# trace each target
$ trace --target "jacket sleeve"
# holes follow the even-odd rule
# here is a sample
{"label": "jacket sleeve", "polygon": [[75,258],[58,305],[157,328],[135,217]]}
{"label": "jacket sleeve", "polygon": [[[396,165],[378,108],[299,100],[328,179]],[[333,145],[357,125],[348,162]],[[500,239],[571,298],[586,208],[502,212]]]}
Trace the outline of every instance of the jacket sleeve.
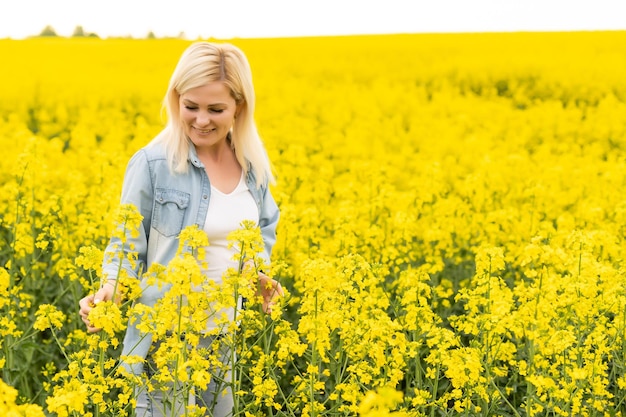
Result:
{"label": "jacket sleeve", "polygon": [[[103,278],[108,279],[117,279],[121,267],[129,277],[138,278],[140,273],[145,269],[147,262],[148,239],[149,237],[154,199],[154,191],[147,158],[144,150],[140,150],[130,159],[125,172],[120,201],[120,205],[132,204],[143,218],[137,230],[125,230],[123,234],[120,232],[122,225],[115,224],[116,231],[112,235],[105,251],[103,266]],[[124,236],[125,242],[120,239],[120,235]]]}
{"label": "jacket sleeve", "polygon": [[273,247],[276,242],[276,231],[279,219],[279,209],[274,199],[268,185],[264,187],[262,206],[259,220],[259,224],[264,244],[264,251],[261,255],[267,265],[269,265]]}

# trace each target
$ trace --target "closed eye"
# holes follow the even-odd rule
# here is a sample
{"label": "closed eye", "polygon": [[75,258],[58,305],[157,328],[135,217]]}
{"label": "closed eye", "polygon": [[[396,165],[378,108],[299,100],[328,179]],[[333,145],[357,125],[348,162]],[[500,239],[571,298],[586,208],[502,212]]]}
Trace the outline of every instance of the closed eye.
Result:
{"label": "closed eye", "polygon": [[[209,110],[211,113],[220,114],[224,112],[224,109],[209,109]],[[197,111],[198,109],[198,107],[185,105],[185,108],[190,111]]]}

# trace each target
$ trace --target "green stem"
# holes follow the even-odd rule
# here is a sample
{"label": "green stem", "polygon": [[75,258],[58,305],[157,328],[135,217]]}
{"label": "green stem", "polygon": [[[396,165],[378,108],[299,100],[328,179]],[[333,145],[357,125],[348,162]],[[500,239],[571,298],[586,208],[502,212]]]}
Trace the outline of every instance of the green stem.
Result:
{"label": "green stem", "polygon": [[68,357],[63,345],[58,338],[55,331],[52,329],[52,325],[49,319],[49,323],[51,328],[51,333],[57,345],[59,346],[60,350],[64,357],[67,363],[70,363],[70,358]]}
{"label": "green stem", "polygon": [[[432,394],[433,402],[434,404],[437,399],[438,384],[440,372],[440,365],[439,362],[436,366],[437,368],[434,381]],[[434,417],[435,415],[436,406],[434,405],[433,405],[432,409],[431,407],[430,417]]]}
{"label": "green stem", "polygon": [[[235,332],[232,343],[229,350],[230,356],[230,364],[232,372],[232,385],[231,389],[233,393],[233,402],[234,400],[233,413],[234,416],[239,415],[240,408],[239,395],[236,394],[242,385],[242,373],[235,364],[237,364],[236,355],[236,347],[238,344],[239,337],[237,332]],[[238,308],[238,302],[239,296],[238,285],[235,285],[235,290],[234,294],[235,300],[235,304],[233,317],[237,320]],[[239,268],[239,272],[241,275],[242,267],[242,262],[240,257]],[[245,341],[242,335],[241,340],[243,345],[242,352],[245,348]]]}
{"label": "green stem", "polygon": [[[173,393],[175,402],[179,393],[182,394],[181,401],[186,402],[189,394],[189,387],[187,383],[181,383],[176,376],[174,379],[174,389]],[[178,321],[176,335],[179,341],[184,338],[184,333],[182,327],[183,326],[182,319],[182,310],[184,303],[183,295],[178,296]],[[175,369],[176,373],[182,360],[183,365],[187,358],[187,353],[186,342],[181,345],[181,350],[176,358],[174,370]],[[184,415],[188,416],[188,408],[184,405]],[[172,407],[172,417],[174,417],[175,407]]]}
{"label": "green stem", "polygon": [[[310,385],[309,383],[309,400],[311,408],[310,413],[311,417],[316,417],[317,415],[315,404],[315,392],[314,388],[315,382],[315,376],[311,374],[309,376]],[[316,346],[316,341],[314,340],[312,344],[312,348],[311,363],[315,369],[318,369],[318,358]],[[314,311],[315,327],[317,333],[318,304],[318,292],[316,289],[315,294],[315,309]]]}

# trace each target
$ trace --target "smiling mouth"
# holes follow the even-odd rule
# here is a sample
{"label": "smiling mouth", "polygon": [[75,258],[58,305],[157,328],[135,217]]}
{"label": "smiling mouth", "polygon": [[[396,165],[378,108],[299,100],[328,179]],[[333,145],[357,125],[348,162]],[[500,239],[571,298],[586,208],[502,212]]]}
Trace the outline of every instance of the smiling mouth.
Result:
{"label": "smiling mouth", "polygon": [[202,129],[195,127],[192,128],[200,134],[207,134],[215,130],[214,128],[212,129]]}

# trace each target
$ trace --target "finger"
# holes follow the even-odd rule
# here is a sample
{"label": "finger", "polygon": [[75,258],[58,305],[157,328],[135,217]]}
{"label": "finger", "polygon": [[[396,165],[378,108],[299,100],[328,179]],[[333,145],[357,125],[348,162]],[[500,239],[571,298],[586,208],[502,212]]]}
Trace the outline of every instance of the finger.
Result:
{"label": "finger", "polygon": [[98,297],[97,299],[98,293],[96,293],[85,297],[79,301],[79,314],[89,333],[99,332],[102,329],[93,327],[88,317],[94,305],[102,301]]}
{"label": "finger", "polygon": [[267,292],[271,297],[280,296],[284,295],[284,292],[280,283],[275,280],[271,279],[271,287],[269,287]]}
{"label": "finger", "polygon": [[90,305],[92,302],[92,297],[90,296],[91,297],[86,297],[80,300],[79,303],[79,315],[84,319],[87,317],[91,309]]}
{"label": "finger", "polygon": [[88,309],[90,309],[90,304],[94,303],[93,302],[94,295],[93,294],[83,298],[79,301],[79,305],[81,308],[81,310]]}
{"label": "finger", "polygon": [[81,310],[79,313],[80,316],[83,321],[87,320],[91,309],[87,310]]}
{"label": "finger", "polygon": [[89,333],[94,333],[99,331],[102,329],[93,326],[89,320],[88,318],[82,318],[82,320],[86,326]]}
{"label": "finger", "polygon": [[103,287],[94,294],[93,301],[94,304],[97,304],[103,301],[108,301],[111,299],[111,295],[109,289],[105,287]]}
{"label": "finger", "polygon": [[88,332],[93,333],[95,328],[91,325],[91,323],[88,319],[88,318],[83,317],[81,318],[86,327]]}
{"label": "finger", "polygon": [[277,282],[277,288],[276,286],[277,294],[280,296],[284,296],[284,292],[281,284]]}

